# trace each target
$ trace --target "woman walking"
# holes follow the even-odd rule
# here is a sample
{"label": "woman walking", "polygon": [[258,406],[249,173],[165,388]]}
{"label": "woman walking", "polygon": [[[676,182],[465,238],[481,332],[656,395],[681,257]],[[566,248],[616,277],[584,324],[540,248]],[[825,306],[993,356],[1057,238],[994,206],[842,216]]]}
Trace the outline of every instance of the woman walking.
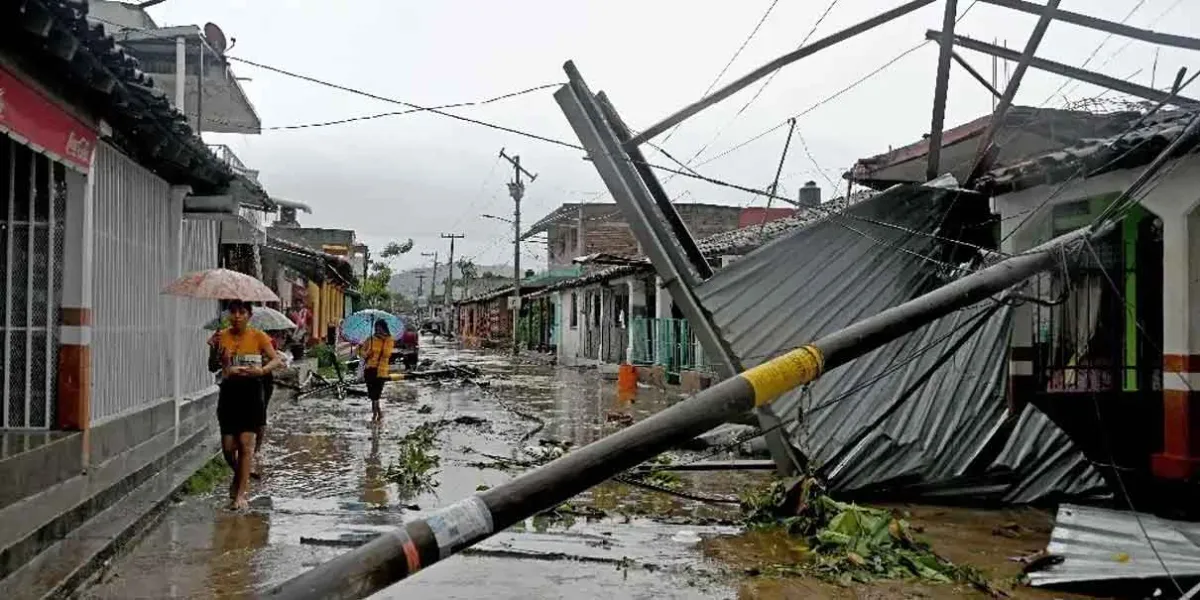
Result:
{"label": "woman walking", "polygon": [[385,321],[379,320],[374,323],[374,334],[359,346],[357,352],[363,361],[364,373],[368,395],[372,404],[372,422],[382,422],[383,415],[380,400],[384,385],[388,378],[390,358],[394,347],[394,340]]}
{"label": "woman walking", "polygon": [[230,488],[230,507],[236,509],[248,508],[247,495],[258,435],[266,424],[266,406],[264,398],[264,379],[282,364],[269,336],[249,325],[252,308],[248,303],[235,300],[228,305],[230,326],[219,331],[215,336],[214,349],[217,353],[221,376],[217,413],[222,439],[222,449],[225,460],[235,472]]}

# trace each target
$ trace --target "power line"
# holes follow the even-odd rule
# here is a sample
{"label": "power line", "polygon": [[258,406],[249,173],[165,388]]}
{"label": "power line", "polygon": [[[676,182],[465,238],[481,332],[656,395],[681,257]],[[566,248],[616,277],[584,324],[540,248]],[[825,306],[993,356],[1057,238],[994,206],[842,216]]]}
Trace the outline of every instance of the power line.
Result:
{"label": "power line", "polygon": [[446,112],[436,107],[427,107],[396,99],[383,96],[355,88],[323,80],[310,76],[237,57],[227,56],[227,59],[239,62],[262,69],[315,84],[384,102],[405,106],[415,110],[428,112],[453,119],[528,138],[577,150],[586,150],[582,146],[548,137],[523,131],[509,127]]}
{"label": "power line", "polygon": [[[789,118],[799,119],[859,86],[909,55],[915,52],[928,44],[928,39],[900,53],[879,67],[831,95],[819,101],[797,114]],[[746,140],[735,145],[716,155],[705,159],[695,166],[701,167],[743,148],[748,145],[761,139],[766,136],[787,126],[789,121],[785,120],[781,123],[759,133]]]}
{"label": "power line", "polygon": [[[717,75],[712,81],[701,96],[702,98],[708,96],[740,55],[757,34],[761,27],[765,22],[777,4],[779,0],[772,0],[772,1],[753,29]],[[669,140],[682,124],[681,122],[671,129],[662,140],[663,145]]]}

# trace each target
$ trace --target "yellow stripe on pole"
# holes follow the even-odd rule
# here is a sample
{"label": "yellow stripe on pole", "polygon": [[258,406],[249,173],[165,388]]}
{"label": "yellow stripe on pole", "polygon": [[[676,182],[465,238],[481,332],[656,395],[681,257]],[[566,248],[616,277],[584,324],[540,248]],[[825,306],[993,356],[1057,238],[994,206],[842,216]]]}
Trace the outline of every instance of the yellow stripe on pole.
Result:
{"label": "yellow stripe on pole", "polygon": [[813,381],[821,375],[823,368],[823,356],[820,350],[814,346],[808,345],[789,352],[743,372],[741,376],[749,382],[755,392],[755,406],[762,406],[768,404],[792,389]]}

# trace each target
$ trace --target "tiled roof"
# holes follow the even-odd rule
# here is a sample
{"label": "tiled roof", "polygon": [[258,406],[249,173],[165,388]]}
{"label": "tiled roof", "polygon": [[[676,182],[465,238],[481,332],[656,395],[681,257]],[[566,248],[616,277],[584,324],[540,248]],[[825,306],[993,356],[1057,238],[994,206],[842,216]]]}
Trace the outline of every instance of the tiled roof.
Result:
{"label": "tiled roof", "polygon": [[[816,208],[799,208],[793,216],[716,234],[700,240],[698,246],[702,253],[709,258],[746,253],[786,233],[816,221],[878,194],[875,190],[864,190],[851,195],[849,202],[844,198],[836,198]],[[645,256],[638,258],[640,264],[618,265],[547,287],[533,294],[537,296],[564,289],[580,287],[654,269]]]}
{"label": "tiled roof", "polygon": [[167,99],[154,90],[152,80],[140,70],[138,60],[123,51],[100,25],[92,26],[86,20],[88,3],[65,0],[26,0],[22,2],[0,2],[0,51],[6,51],[25,71],[36,74],[39,81],[60,95],[92,111],[112,127],[112,141],[123,151],[170,183],[190,185],[196,193],[223,193],[235,175],[193,133],[184,116],[175,110]]}
{"label": "tiled roof", "polygon": [[[1191,111],[1173,110],[1155,114],[1125,133],[1098,139],[1080,139],[1077,143],[1059,150],[1028,158],[995,168],[982,176],[976,183],[976,189],[993,194],[1002,194],[1039,185],[1057,183],[1078,175],[1095,176],[1109,171],[1139,167],[1148,163],[1181,133],[1195,113]],[[1185,147],[1185,153],[1197,149]]]}

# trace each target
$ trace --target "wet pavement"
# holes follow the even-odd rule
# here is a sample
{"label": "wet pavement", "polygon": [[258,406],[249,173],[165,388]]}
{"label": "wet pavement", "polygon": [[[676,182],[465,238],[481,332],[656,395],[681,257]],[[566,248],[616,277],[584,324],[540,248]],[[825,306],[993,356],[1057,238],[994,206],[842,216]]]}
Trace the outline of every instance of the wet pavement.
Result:
{"label": "wet pavement", "polygon": [[[523,460],[546,439],[581,446],[670,405],[678,397],[643,388],[634,399],[617,399],[613,381],[601,381],[595,372],[511,362],[505,357],[425,344],[425,359],[453,358],[482,370],[486,387],[447,382],[395,382],[385,392],[385,423],[373,428],[366,398],[307,398],[278,407],[273,413],[263,458],[264,478],[254,486],[251,513],[226,512],[221,485],[211,494],[181,498],[159,524],[109,566],[97,583],[83,593],[86,598],[244,598],[326,561],[374,534],[513,477],[519,470],[502,468],[496,457]],[[697,538],[738,531],[726,523],[737,507],[706,504],[609,481],[570,501],[574,512],[603,511],[604,517],[543,516],[530,519],[375,596],[379,598],[734,598],[736,584],[715,564],[703,559]],[[435,490],[407,497],[387,478],[388,466],[397,462],[401,438],[422,422],[452,421],[440,429],[435,446],[440,463]],[[754,475],[742,473],[680,475],[685,490],[707,495],[729,495],[754,481]]]}

